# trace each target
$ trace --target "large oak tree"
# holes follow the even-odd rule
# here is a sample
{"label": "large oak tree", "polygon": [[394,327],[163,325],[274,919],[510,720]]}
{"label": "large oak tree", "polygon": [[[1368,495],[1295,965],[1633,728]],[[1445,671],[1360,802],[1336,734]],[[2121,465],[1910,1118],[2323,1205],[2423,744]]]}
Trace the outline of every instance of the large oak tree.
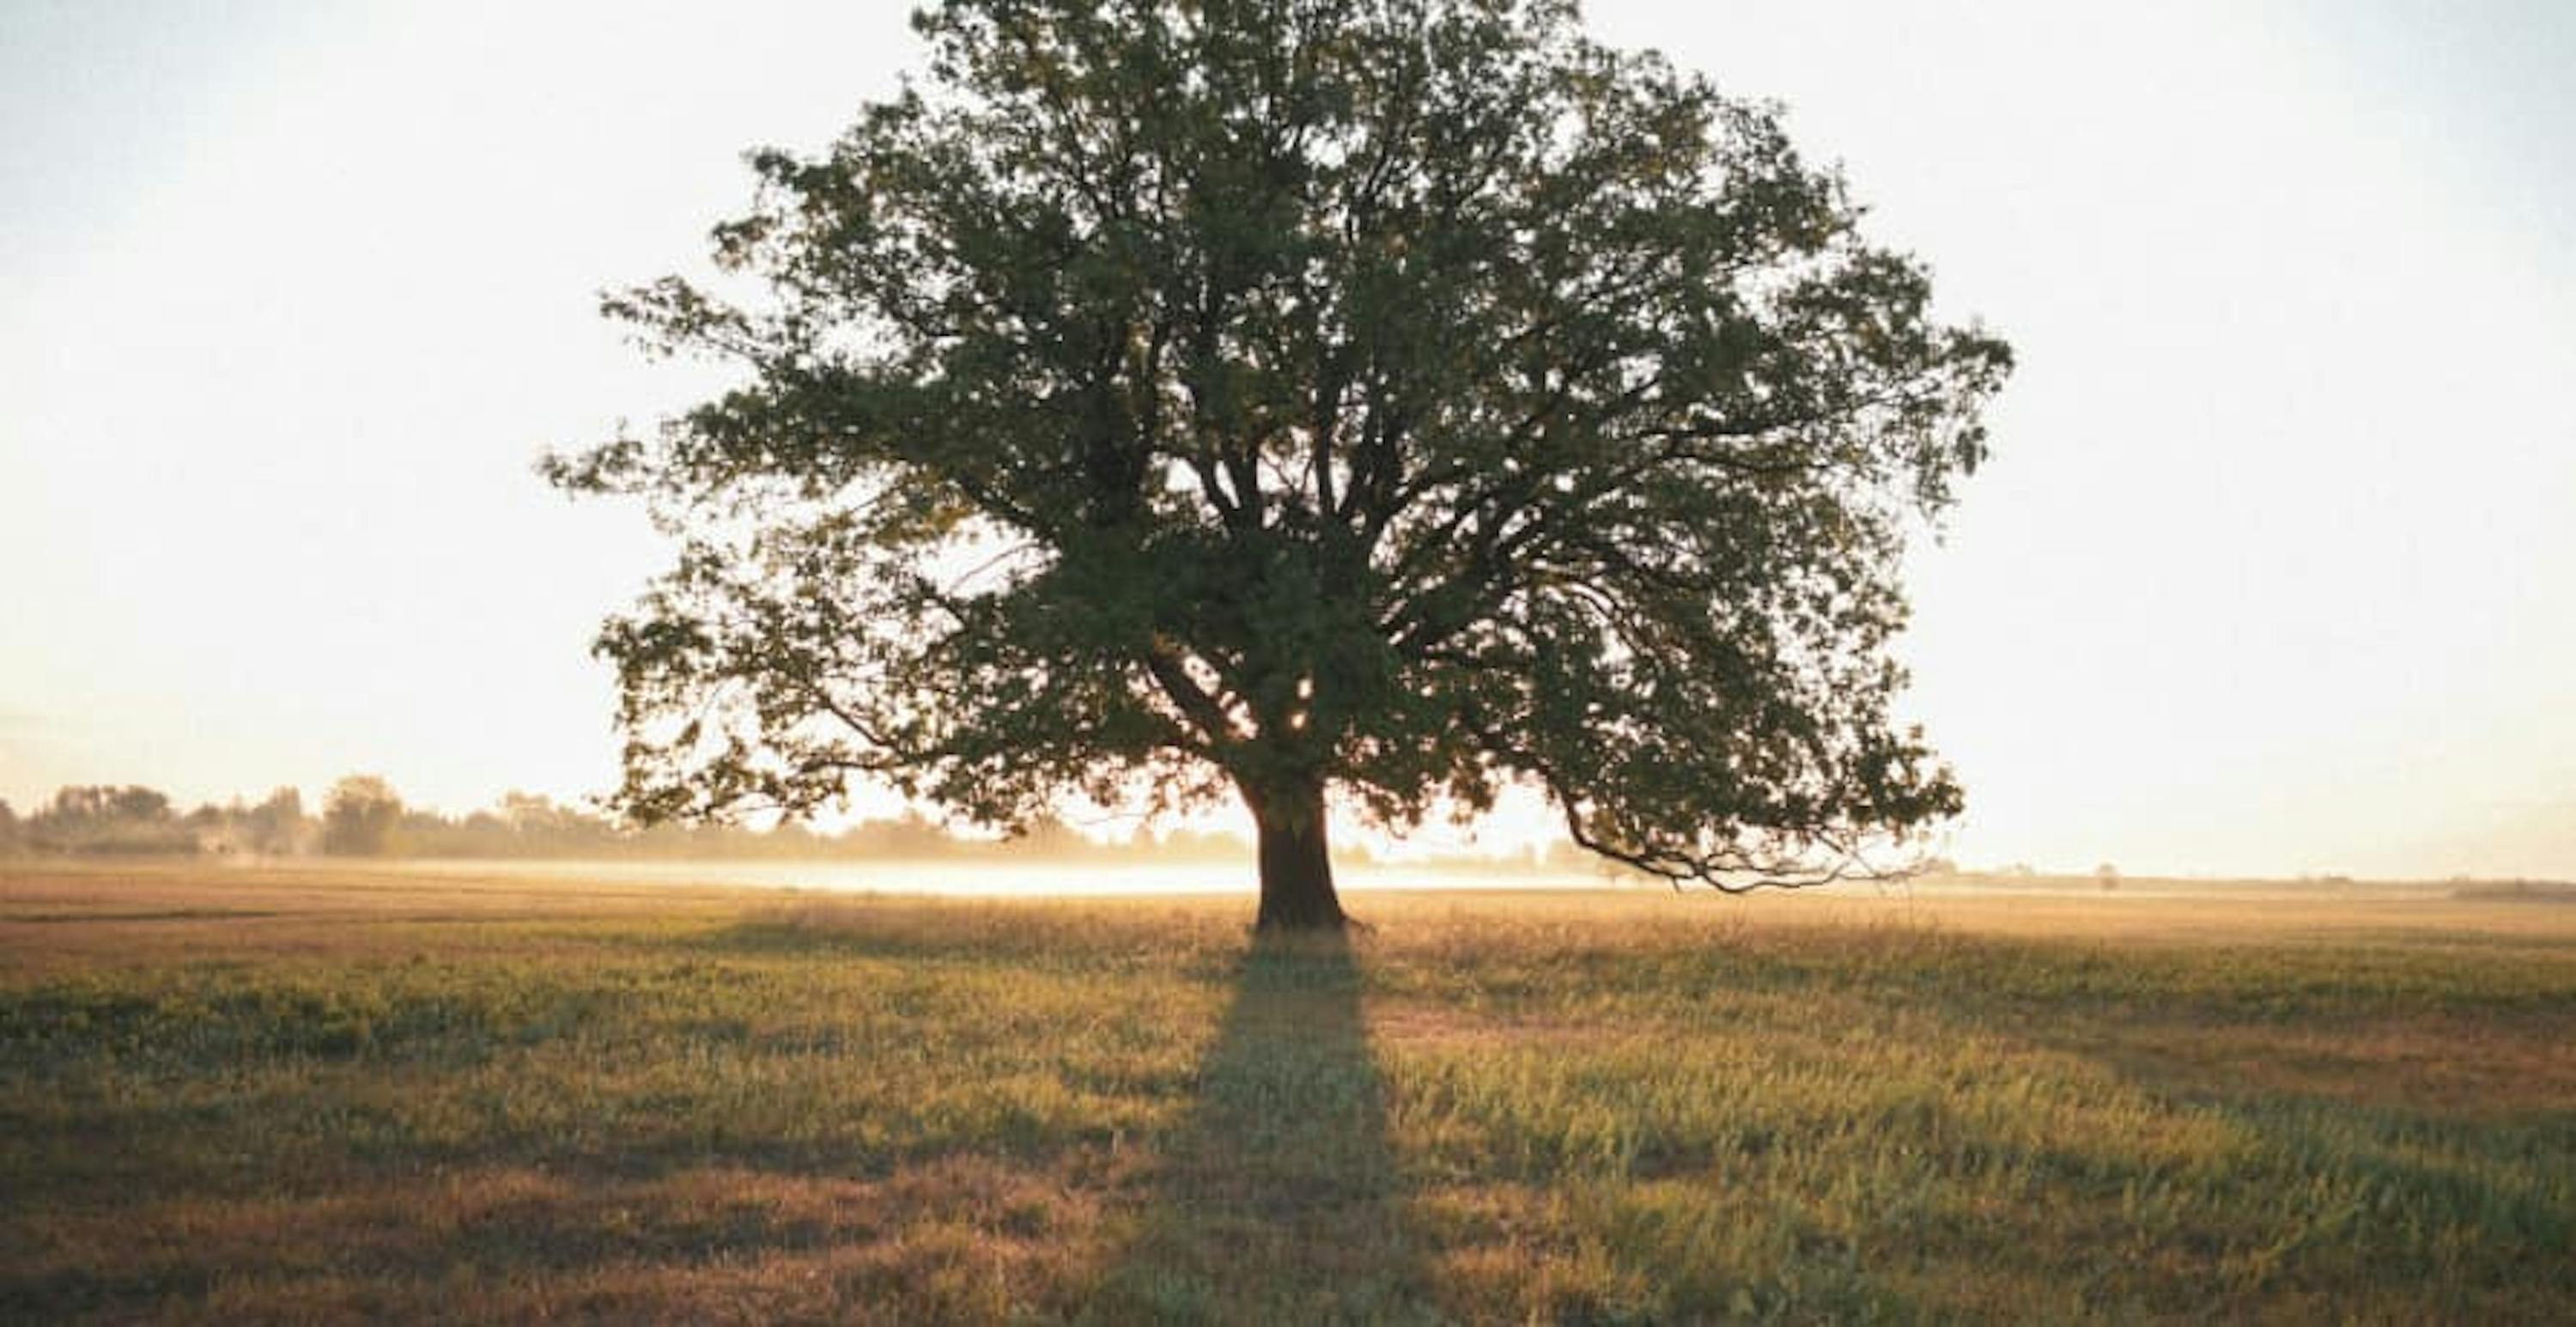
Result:
{"label": "large oak tree", "polygon": [[758,203],[715,234],[722,289],[671,278],[608,300],[657,347],[737,362],[741,385],[659,428],[548,462],[565,487],[646,495],[683,545],[676,565],[599,642],[622,676],[627,808],[645,818],[827,805],[864,777],[998,825],[1030,818],[1063,794],[1165,805],[1239,795],[1258,823],[1262,925],[1340,925],[1325,841],[1329,798],[1401,826],[1440,806],[1482,807],[1511,779],[1543,786],[1579,843],[1649,873],[1732,888],[1830,877],[1861,847],[1957,810],[1954,778],[1891,715],[1902,546],[1982,454],[1979,410],[2010,368],[2002,341],[1933,319],[1924,267],[1865,241],[1839,176],[1801,160],[1770,108],[1725,98],[1703,78],[1587,40],[1571,0],[946,0],[915,13],[929,67],[820,156],[757,152]]}

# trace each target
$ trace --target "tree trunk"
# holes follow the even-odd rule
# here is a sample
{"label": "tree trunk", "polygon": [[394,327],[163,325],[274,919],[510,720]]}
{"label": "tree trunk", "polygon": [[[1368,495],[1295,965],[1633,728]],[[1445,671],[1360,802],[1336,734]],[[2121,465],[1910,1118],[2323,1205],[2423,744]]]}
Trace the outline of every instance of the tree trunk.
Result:
{"label": "tree trunk", "polygon": [[1348,921],[1339,904],[1328,853],[1324,790],[1321,780],[1289,782],[1246,793],[1258,827],[1260,888],[1258,930],[1341,930]]}

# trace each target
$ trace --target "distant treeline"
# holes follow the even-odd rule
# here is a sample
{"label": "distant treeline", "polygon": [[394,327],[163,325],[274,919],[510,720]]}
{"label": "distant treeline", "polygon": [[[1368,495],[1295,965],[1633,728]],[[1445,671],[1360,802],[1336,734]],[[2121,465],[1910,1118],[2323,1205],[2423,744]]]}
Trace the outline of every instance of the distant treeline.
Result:
{"label": "distant treeline", "polygon": [[639,828],[537,795],[509,793],[494,807],[455,817],[408,806],[384,778],[353,774],[328,789],[318,815],[307,812],[299,789],[282,786],[257,803],[205,804],[183,813],[159,790],[138,786],[62,787],[48,804],[23,816],[0,800],[0,854],[419,857],[424,858],[507,858],[964,859],[1039,856],[1107,861],[1126,859],[1241,861],[1252,847],[1236,835],[1181,830],[1157,835],[1143,828],[1124,841],[1101,843],[1060,822],[1043,822],[1007,839],[958,836],[918,814],[868,821],[831,833],[790,821],[771,828],[668,824]]}

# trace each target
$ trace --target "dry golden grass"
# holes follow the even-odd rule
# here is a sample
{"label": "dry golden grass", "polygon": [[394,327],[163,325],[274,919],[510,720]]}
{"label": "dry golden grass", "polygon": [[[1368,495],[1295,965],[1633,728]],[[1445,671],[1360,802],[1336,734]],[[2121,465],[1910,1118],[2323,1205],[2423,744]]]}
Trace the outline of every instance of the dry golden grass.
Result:
{"label": "dry golden grass", "polygon": [[1190,1321],[2199,1320],[2550,1321],[2576,1316],[2576,908],[2383,889],[1808,896],[1738,901],[1623,894],[1363,896],[1374,931],[1348,945],[1250,946],[1244,899],[997,903],[875,899],[388,869],[0,866],[0,1320]]}

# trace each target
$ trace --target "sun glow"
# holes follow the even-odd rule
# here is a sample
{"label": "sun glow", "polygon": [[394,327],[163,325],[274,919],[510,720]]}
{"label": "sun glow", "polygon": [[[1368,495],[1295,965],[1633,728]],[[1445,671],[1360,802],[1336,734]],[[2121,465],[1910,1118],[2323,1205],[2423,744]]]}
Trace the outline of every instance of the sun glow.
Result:
{"label": "sun glow", "polygon": [[[1969,813],[1943,850],[1971,862],[2211,872],[2576,875],[2576,720],[2562,678],[2576,650],[2576,441],[2556,394],[2576,350],[2576,185],[2530,164],[2563,158],[2572,131],[2557,76],[2576,56],[2564,14],[2422,16],[2378,3],[2322,19],[2211,4],[2082,11],[2023,2],[1934,15],[1906,6],[1702,7],[1592,0],[1595,30],[1789,105],[1789,131],[1816,159],[1841,161],[1878,234],[1935,261],[1943,300],[2008,334],[2025,359],[1995,418],[1993,459],[1911,566],[1913,708],[1969,789]],[[0,560],[17,570],[0,630],[0,796],[25,813],[65,784],[148,782],[191,804],[380,769],[411,799],[461,812],[523,787],[573,799],[615,784],[610,688],[587,640],[666,554],[638,511],[561,504],[528,474],[532,459],[707,394],[715,369],[640,362],[593,313],[592,293],[684,264],[748,193],[738,154],[752,143],[822,144],[915,58],[898,9],[774,3],[706,17],[569,3],[491,14],[432,5],[210,12],[143,23],[105,8],[17,6],[0,18],[0,187],[9,199],[0,338],[13,404],[0,423]],[[1472,840],[1522,847],[1552,836],[1556,817],[1514,797]]]}

